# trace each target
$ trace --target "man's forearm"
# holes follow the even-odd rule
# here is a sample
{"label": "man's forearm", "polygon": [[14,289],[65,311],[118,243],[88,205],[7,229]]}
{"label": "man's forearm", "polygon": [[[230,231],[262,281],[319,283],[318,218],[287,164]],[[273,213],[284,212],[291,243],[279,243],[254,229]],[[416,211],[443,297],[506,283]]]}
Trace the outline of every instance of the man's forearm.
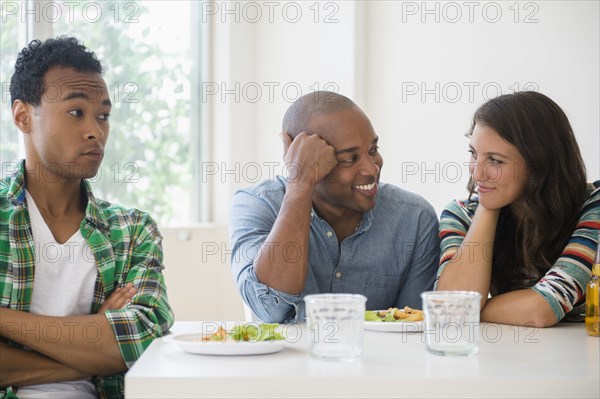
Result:
{"label": "man's forearm", "polygon": [[291,294],[298,294],[303,290],[308,268],[308,256],[310,224],[310,214],[312,207],[312,189],[297,188],[290,184],[286,192],[282,206],[275,223],[265,242],[261,248],[255,262],[256,275],[261,282],[277,290]]}
{"label": "man's forearm", "polygon": [[17,386],[32,385],[64,381],[78,380],[90,377],[91,375],[81,372],[40,354],[35,352],[11,347],[0,342],[0,386]]}
{"label": "man's forearm", "polygon": [[0,335],[30,348],[67,366],[91,375],[110,375],[126,370],[126,366],[121,356],[113,331],[106,317],[102,314],[80,316],[58,317],[42,316],[15,310],[0,308]]}

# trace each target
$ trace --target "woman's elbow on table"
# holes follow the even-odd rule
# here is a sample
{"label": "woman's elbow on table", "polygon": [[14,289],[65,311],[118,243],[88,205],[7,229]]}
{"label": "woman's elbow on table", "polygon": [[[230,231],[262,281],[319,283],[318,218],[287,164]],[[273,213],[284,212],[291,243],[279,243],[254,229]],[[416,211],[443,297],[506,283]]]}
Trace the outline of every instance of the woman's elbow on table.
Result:
{"label": "woman's elbow on table", "polygon": [[481,316],[481,321],[488,322],[524,326],[538,328],[545,328],[553,326],[558,323],[558,319],[549,303],[540,295],[536,291],[529,289],[525,289],[502,294],[488,299],[486,304],[482,307]]}
{"label": "woman's elbow on table", "polygon": [[546,309],[538,311],[534,314],[533,327],[540,328],[546,328],[551,327],[556,325],[559,321],[554,313],[550,309],[549,313]]}

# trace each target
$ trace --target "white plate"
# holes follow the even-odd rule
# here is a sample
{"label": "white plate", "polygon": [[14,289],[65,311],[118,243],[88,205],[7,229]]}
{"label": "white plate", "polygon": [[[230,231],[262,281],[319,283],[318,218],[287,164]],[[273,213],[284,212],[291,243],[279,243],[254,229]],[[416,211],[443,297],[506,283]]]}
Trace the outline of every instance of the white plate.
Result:
{"label": "white plate", "polygon": [[177,335],[172,338],[171,342],[176,343],[183,351],[194,354],[213,355],[223,355],[227,356],[236,355],[253,355],[275,353],[285,349],[285,340],[246,342],[227,341],[225,342],[201,342],[203,334],[199,333],[194,334],[187,334]]}
{"label": "white plate", "polygon": [[425,330],[425,321],[411,322],[382,322],[364,321],[364,328],[368,330],[386,332],[420,332]]}

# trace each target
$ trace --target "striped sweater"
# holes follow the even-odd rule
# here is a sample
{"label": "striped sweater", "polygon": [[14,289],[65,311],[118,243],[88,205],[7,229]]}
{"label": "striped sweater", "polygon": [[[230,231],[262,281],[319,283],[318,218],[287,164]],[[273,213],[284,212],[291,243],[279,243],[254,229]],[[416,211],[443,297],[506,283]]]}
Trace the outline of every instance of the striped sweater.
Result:
{"label": "striped sweater", "polygon": [[[587,284],[591,277],[591,271],[598,242],[600,227],[600,180],[588,185],[588,198],[582,209],[580,219],[568,243],[559,257],[545,275],[530,288],[541,294],[550,305],[559,321],[575,307],[579,307],[585,300],[585,292]],[[441,255],[440,265],[437,275],[438,280],[442,271],[458,250],[470,226],[479,202],[477,198],[470,201],[453,201],[443,210],[440,221]],[[437,279],[435,285],[437,287]]]}

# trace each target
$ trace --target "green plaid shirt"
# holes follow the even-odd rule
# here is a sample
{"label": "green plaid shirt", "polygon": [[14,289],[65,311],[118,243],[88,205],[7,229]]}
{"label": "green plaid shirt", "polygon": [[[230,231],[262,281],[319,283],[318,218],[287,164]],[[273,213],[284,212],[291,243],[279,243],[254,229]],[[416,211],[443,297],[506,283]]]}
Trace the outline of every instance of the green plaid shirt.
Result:
{"label": "green plaid shirt", "polygon": [[[161,235],[153,219],[147,214],[134,209],[129,210],[95,198],[88,182],[84,180],[81,185],[88,199],[85,217],[80,226],[80,231],[87,242],[95,258],[98,271],[90,314],[96,313],[104,301],[118,287],[130,282],[136,287],[137,292],[130,305],[120,310],[105,311],[105,314],[113,330],[123,358],[128,367],[132,366],[154,339],[163,335],[173,324],[174,316],[168,303],[163,274]],[[0,306],[23,311],[30,311],[34,280],[35,254],[24,184],[25,161],[20,161],[17,172],[12,176],[0,181]],[[124,398],[124,374],[108,377],[93,377],[99,398]],[[0,388],[0,399],[6,395],[6,389]]]}

